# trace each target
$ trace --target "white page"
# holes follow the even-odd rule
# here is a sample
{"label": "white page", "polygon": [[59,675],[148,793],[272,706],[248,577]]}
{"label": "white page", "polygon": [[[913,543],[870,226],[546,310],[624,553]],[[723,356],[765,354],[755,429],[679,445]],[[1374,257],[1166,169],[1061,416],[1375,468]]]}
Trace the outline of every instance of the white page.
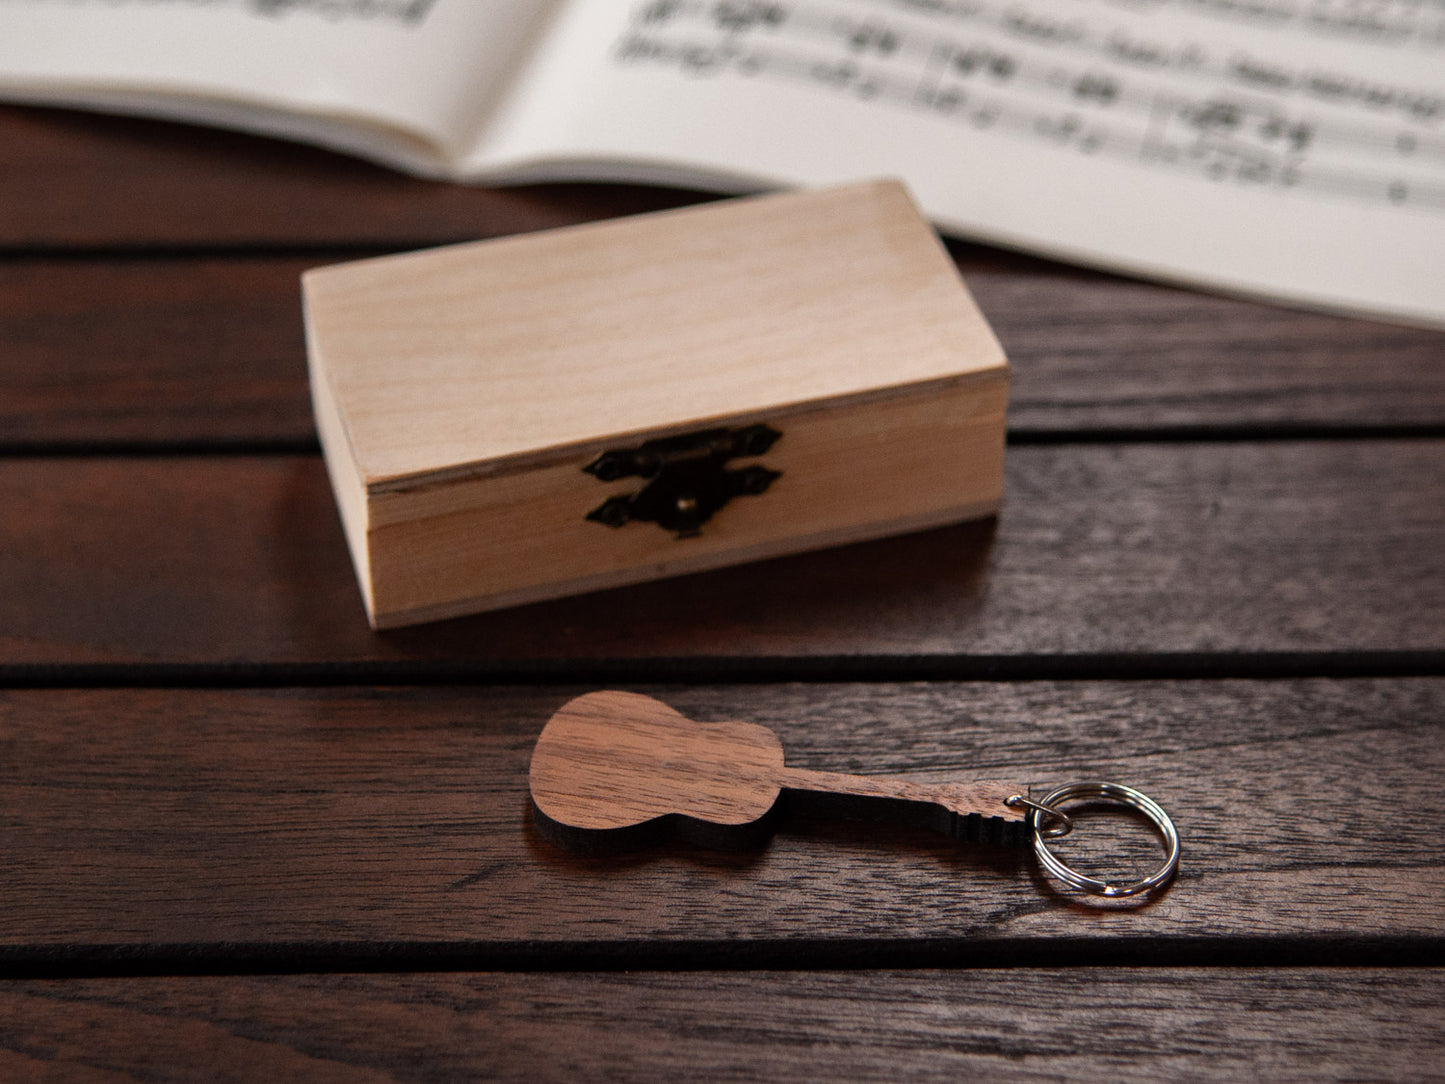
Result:
{"label": "white page", "polygon": [[532,0],[0,0],[0,93],[10,98],[191,119],[303,138],[383,158],[422,172],[445,172],[458,157],[553,5]]}
{"label": "white page", "polygon": [[1040,0],[584,0],[569,7],[469,167],[527,175],[673,180],[735,188],[835,182],[890,174],[905,177],[928,213],[946,230],[1090,264],[1220,289],[1423,323],[1445,324],[1445,3],[1434,0]]}

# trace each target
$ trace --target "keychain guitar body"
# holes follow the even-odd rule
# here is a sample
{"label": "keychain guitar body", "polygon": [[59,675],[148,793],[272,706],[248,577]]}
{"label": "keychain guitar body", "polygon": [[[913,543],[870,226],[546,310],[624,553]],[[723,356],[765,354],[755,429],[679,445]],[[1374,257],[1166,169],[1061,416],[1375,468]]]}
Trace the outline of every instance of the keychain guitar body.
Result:
{"label": "keychain guitar body", "polygon": [[958,840],[1024,843],[1027,839],[1027,806],[1006,804],[1009,797],[1028,793],[1024,787],[1004,782],[927,784],[899,778],[812,771],[786,766],[781,740],[764,726],[739,722],[694,722],[653,697],[609,690],[572,699],[549,720],[534,750],[530,771],[531,794],[544,834],[579,849],[613,849],[671,833],[707,846],[732,847],[752,845],[765,836],[784,790],[840,797],[849,815],[898,818],[918,806],[913,821],[937,827]]}
{"label": "keychain guitar body", "polygon": [[[902,778],[815,771],[787,766],[781,741],[767,728],[745,722],[694,722],[651,696],[606,690],[574,698],[555,713],[543,729],[532,755],[529,780],[536,823],[546,837],[569,848],[586,851],[611,851],[674,836],[707,846],[732,848],[763,843],[784,794],[812,797],[851,817],[900,820],[941,830],[958,841],[1024,844],[1032,837],[1036,855],[1049,872],[1073,887],[1104,896],[1133,895],[1160,886],[1172,876],[1178,860],[1178,838],[1167,815],[1148,796],[1113,783],[1079,783],[1060,788],[1034,802],[1025,786],[1010,782],[924,783]],[[1126,805],[1143,812],[1162,835],[1168,851],[1165,864],[1148,877],[1121,885],[1094,880],[1064,865],[1049,851],[1045,840],[1067,833],[1073,825],[1057,804],[1073,799]]]}

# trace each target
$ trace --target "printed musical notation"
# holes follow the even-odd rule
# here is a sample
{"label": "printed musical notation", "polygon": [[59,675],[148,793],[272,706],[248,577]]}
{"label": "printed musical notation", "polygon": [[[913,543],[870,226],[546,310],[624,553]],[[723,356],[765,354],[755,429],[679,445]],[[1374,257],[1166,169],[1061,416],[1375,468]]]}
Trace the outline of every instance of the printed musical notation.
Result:
{"label": "printed musical notation", "polygon": [[1428,49],[1445,49],[1445,5],[1438,0],[1231,0],[1113,0],[1117,4],[1137,14],[1167,7],[1230,24],[1283,28],[1322,38],[1391,45],[1411,45]]}
{"label": "printed musical notation", "polygon": [[[1429,213],[1445,213],[1445,94],[1317,68],[1303,68],[1235,49],[1224,55],[1196,42],[1151,40],[1131,34],[1126,23],[1105,25],[1026,6],[965,0],[652,0],[639,7],[612,51],[618,64],[664,66],[696,78],[782,80],[1065,151],[1123,159],[1149,167],[1183,171],[1215,182],[1271,188]],[[1158,5],[1186,0],[1141,0]]]}
{"label": "printed musical notation", "polygon": [[331,20],[388,20],[407,25],[413,25],[424,22],[437,0],[244,0],[245,6],[256,14],[270,16],[284,15],[296,11],[304,11],[319,15]]}
{"label": "printed musical notation", "polygon": [[[259,17],[274,18],[302,12],[321,17],[330,22],[355,21],[387,21],[407,26],[418,25],[426,19],[438,0],[64,0],[67,7],[76,7],[86,3],[112,10],[128,6],[151,9],[164,5],[171,9],[202,12],[213,11],[238,11]],[[20,0],[20,2],[45,6],[54,0]]]}

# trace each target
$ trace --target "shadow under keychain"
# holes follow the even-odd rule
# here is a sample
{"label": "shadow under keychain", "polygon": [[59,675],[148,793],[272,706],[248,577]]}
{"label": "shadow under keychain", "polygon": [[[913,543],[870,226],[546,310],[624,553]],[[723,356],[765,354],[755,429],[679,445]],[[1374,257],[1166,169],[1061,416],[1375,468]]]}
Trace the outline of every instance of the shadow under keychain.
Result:
{"label": "shadow under keychain", "polygon": [[[855,816],[870,809],[943,832],[956,840],[1023,846],[1031,840],[1040,866],[1057,881],[1083,893],[1112,898],[1137,896],[1166,885],[1176,872],[1180,853],[1179,837],[1167,813],[1149,797],[1129,787],[1105,782],[1080,782],[1058,787],[1035,801],[1024,786],[1005,782],[927,783],[896,777],[847,774],[787,767],[780,739],[764,726],[738,722],[695,722],[654,698],[620,691],[603,691],[574,698],[547,722],[534,750],[528,777],[538,830],[555,843],[582,851],[617,850],[672,835],[706,846],[734,849],[765,842],[783,791],[822,796],[844,815]],[[1162,838],[1165,860],[1148,876],[1120,883],[1098,880],[1069,867],[1051,851],[1047,841],[1069,833],[1074,823],[1061,806],[1075,802],[1121,806],[1141,812]]]}

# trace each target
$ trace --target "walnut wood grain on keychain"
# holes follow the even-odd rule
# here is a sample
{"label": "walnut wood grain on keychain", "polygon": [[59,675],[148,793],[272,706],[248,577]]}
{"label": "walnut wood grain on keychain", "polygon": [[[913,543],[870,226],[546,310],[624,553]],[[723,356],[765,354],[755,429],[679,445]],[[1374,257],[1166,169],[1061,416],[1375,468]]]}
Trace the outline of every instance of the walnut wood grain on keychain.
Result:
{"label": "walnut wood grain on keychain", "polygon": [[[834,815],[880,820],[884,809],[900,820],[934,828],[960,841],[1021,844],[1032,834],[1035,856],[1052,879],[1077,891],[1115,900],[1146,895],[1167,885],[1177,871],[1181,850],[1178,833],[1166,811],[1149,796],[1125,784],[1078,780],[1031,799],[1024,784],[991,781],[927,783],[906,779],[801,769],[785,765],[782,746],[774,732],[755,724],[732,722],[698,723],[648,696],[614,690],[586,694],[571,700],[550,717],[533,752],[528,778],[538,828],[553,841],[592,851],[601,843],[667,830],[707,845],[735,847],[761,834],[784,793],[821,795],[834,801]],[[1080,871],[1058,857],[1045,841],[1072,831],[1069,801],[1122,806],[1145,815],[1166,845],[1163,861],[1147,876],[1103,879]]]}
{"label": "walnut wood grain on keychain", "polygon": [[551,717],[538,740],[529,768],[530,793],[545,835],[581,849],[635,841],[667,831],[714,846],[741,846],[762,836],[784,790],[855,799],[846,807],[857,816],[916,807],[919,821],[961,840],[1019,844],[1025,841],[1027,786],[1004,781],[927,783],[900,777],[866,776],[786,766],[782,743],[771,729],[747,722],[696,722],[650,696],[607,690],[572,699]]}

